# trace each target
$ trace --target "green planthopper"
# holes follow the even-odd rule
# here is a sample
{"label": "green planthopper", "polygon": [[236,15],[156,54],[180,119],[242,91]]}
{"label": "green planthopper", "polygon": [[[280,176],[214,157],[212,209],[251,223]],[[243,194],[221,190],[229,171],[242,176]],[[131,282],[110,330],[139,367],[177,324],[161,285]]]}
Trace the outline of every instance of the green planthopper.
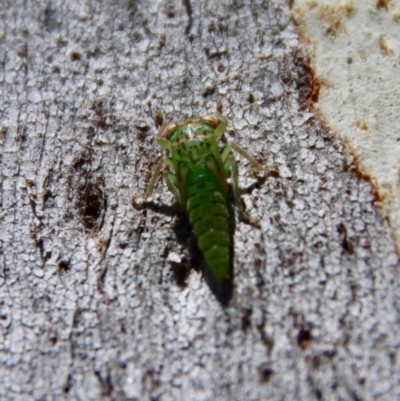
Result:
{"label": "green planthopper", "polygon": [[151,195],[158,177],[162,171],[164,179],[169,189],[187,213],[190,223],[205,261],[204,275],[211,289],[222,304],[227,304],[232,297],[233,271],[233,244],[234,218],[232,214],[232,201],[242,219],[254,224],[258,223],[244,213],[238,183],[238,175],[237,164],[232,151],[236,152],[249,161],[256,170],[263,170],[263,166],[235,144],[219,143],[227,127],[227,120],[219,115],[209,115],[202,117],[195,117],[176,123],[163,124],[158,137],[158,143],[168,151],[168,156],[160,160],[156,166],[148,187],[144,195],[133,197],[133,205],[137,207],[137,198],[142,197],[144,201]]}

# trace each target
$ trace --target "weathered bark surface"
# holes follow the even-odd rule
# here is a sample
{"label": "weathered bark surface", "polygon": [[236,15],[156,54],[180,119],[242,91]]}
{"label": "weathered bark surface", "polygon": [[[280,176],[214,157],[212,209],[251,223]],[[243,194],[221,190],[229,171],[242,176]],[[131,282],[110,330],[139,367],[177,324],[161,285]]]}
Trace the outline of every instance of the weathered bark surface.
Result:
{"label": "weathered bark surface", "polygon": [[[400,300],[396,252],[388,226],[375,202],[369,183],[357,176],[339,141],[316,120],[307,105],[312,80],[285,1],[151,1],[60,1],[1,1],[1,141],[0,370],[0,397],[6,400],[389,400],[400,398],[399,372]],[[238,222],[235,237],[235,285],[233,302],[225,309],[214,298],[199,272],[192,269],[182,286],[166,256],[173,251],[182,256],[181,269],[191,269],[189,250],[174,234],[174,218],[149,210],[137,211],[131,207],[130,196],[144,191],[161,152],[154,138],[162,119],[173,120],[209,113],[219,109],[230,121],[229,139],[241,145],[265,165],[277,164],[281,173],[243,197],[250,213],[261,219],[261,230]],[[172,196],[160,181],[154,201],[172,204]],[[241,184],[245,187],[254,182],[241,162]]]}

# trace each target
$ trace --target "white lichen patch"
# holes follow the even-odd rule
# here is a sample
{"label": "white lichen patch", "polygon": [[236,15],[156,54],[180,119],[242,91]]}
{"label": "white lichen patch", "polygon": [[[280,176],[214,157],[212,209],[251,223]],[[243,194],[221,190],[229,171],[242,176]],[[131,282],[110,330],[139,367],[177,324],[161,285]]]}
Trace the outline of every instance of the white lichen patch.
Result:
{"label": "white lichen patch", "polygon": [[295,0],[293,10],[293,15],[309,51],[312,67],[320,84],[318,102],[314,104],[325,122],[337,132],[349,149],[356,157],[358,167],[363,175],[370,177],[382,202],[384,212],[388,217],[394,232],[398,247],[400,250],[400,127],[398,117],[398,111],[400,107],[400,76],[399,72],[400,56],[400,25],[399,20],[400,4],[396,2],[378,2],[374,0],[365,1],[359,0],[338,2]]}

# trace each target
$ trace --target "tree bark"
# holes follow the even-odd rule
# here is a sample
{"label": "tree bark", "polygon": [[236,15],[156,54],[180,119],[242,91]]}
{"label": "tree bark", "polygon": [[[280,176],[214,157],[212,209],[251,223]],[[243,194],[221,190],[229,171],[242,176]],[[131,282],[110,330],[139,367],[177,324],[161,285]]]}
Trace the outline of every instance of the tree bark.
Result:
{"label": "tree bark", "polygon": [[[7,400],[392,400],[399,398],[399,306],[398,260],[389,226],[375,203],[370,183],[357,175],[338,138],[320,123],[308,105],[313,86],[307,56],[300,44],[285,1],[103,1],[3,1],[0,32],[1,92],[0,339],[0,396]],[[145,191],[153,169],[162,153],[155,136],[163,121],[173,121],[217,111],[229,118],[228,141],[239,144],[265,166],[278,165],[279,173],[256,186],[245,161],[238,156],[241,187],[250,188],[243,196],[248,213],[261,221],[260,230],[237,220],[234,238],[234,297],[227,307],[221,306],[192,262],[187,236],[183,234],[176,217],[150,209],[134,210],[130,197]],[[153,198],[155,204],[172,204],[174,199],[160,179]],[[178,255],[179,263],[171,261],[172,252]]]}

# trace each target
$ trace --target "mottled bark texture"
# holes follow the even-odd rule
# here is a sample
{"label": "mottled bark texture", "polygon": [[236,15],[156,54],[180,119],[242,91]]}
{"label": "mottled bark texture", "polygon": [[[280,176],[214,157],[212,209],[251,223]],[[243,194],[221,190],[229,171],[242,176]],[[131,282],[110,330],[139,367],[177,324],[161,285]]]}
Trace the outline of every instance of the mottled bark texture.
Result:
{"label": "mottled bark texture", "polygon": [[[391,400],[399,399],[400,296],[396,253],[388,225],[375,201],[370,184],[352,170],[352,160],[332,133],[320,124],[307,105],[312,83],[307,61],[285,0],[174,1],[138,0],[37,1],[1,0],[0,52],[1,110],[0,398],[6,400]],[[235,281],[233,301],[225,309],[216,300],[191,259],[187,235],[180,230],[176,217],[150,209],[138,211],[131,206],[131,196],[144,191],[161,152],[154,138],[162,121],[209,113],[218,110],[229,119],[228,139],[239,144],[266,166],[276,164],[280,172],[243,196],[248,212],[262,221],[260,230],[238,221],[235,234]],[[153,202],[171,204],[174,199],[160,179]],[[240,184],[246,188],[254,182],[247,163],[240,158]]]}

